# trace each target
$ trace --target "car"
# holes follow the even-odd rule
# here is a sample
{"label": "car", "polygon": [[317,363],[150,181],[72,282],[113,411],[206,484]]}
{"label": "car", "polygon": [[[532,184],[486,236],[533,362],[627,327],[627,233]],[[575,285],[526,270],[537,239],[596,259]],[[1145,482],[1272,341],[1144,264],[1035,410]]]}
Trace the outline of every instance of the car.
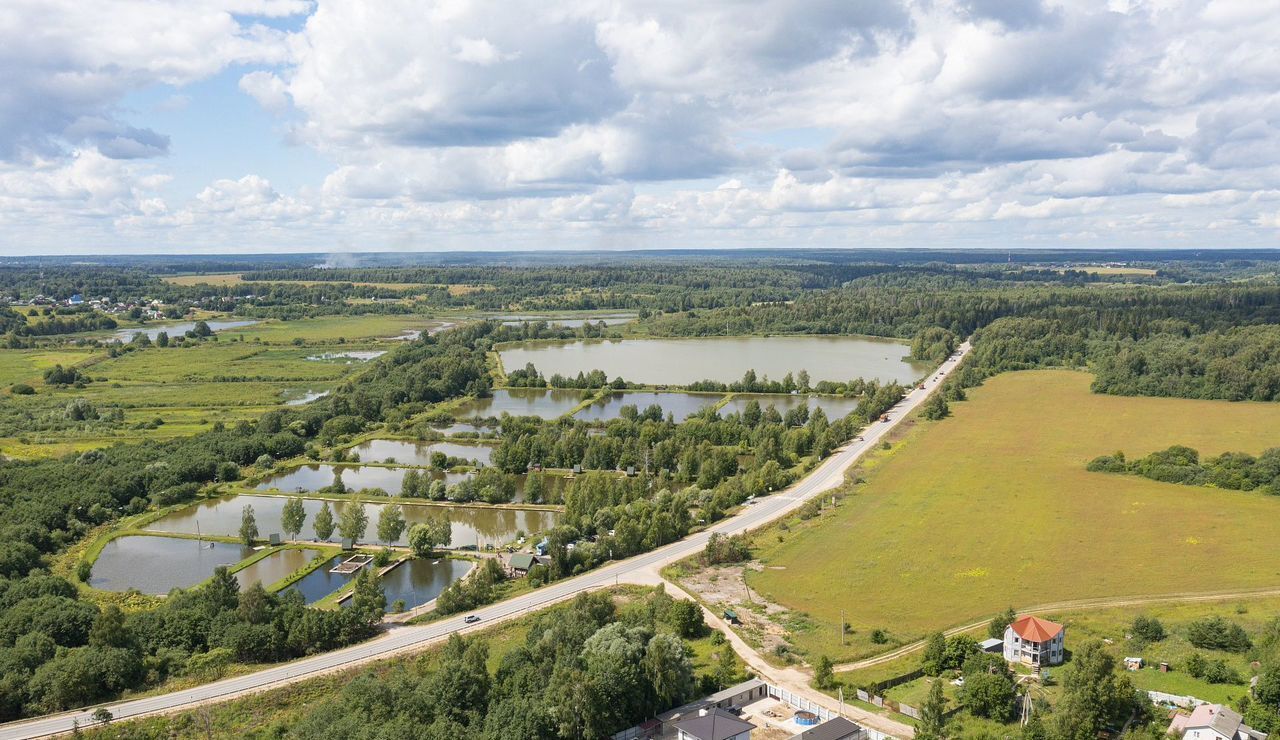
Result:
{"label": "car", "polygon": [[464,623],[471,624],[477,623],[482,620],[478,615],[469,615],[464,618]]}

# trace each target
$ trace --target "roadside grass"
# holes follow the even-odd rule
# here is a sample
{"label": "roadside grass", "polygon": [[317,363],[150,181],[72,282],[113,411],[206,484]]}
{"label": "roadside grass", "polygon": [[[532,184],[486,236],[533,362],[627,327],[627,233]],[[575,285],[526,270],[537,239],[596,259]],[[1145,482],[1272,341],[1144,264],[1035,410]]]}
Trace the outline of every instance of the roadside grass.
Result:
{"label": "roadside grass", "polygon": [[[1092,395],[1088,373],[1052,370],[1005,373],[970,391],[970,402],[952,404],[953,416],[938,422],[921,422],[881,458],[861,467],[866,484],[846,484],[847,497],[834,511],[812,520],[768,529],[754,537],[755,552],[766,568],[748,574],[748,583],[768,600],[809,615],[815,628],[792,635],[792,641],[806,656],[829,655],[838,662],[887,649],[860,639],[874,629],[887,630],[893,644],[919,638],[931,631],[983,618],[1004,608],[1087,598],[1214,591],[1280,586],[1280,555],[1271,545],[1280,535],[1280,499],[1260,494],[1165,484],[1141,478],[1088,473],[1084,467],[1091,458],[1120,449],[1133,456],[1183,443],[1210,455],[1233,449],[1254,453],[1276,444],[1280,405]],[[857,637],[842,649],[836,627],[843,611]]]}

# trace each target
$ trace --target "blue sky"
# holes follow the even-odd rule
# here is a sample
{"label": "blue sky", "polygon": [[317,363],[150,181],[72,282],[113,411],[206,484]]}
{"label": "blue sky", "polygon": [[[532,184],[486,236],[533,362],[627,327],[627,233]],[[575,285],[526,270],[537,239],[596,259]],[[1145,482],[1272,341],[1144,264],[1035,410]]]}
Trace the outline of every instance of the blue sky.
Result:
{"label": "blue sky", "polygon": [[1256,0],[762,0],[530,2],[299,0],[118,0],[111,4],[61,0],[9,0],[0,29],[0,254],[60,253],[722,247],[1273,247],[1280,243],[1280,5]]}

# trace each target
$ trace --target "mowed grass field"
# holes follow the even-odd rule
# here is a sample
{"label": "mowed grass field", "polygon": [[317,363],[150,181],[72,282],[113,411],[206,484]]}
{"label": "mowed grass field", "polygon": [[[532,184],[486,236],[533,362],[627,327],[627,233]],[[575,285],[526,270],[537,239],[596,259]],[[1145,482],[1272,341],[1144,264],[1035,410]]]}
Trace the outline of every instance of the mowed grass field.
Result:
{"label": "mowed grass field", "polygon": [[[748,574],[748,583],[769,600],[810,615],[815,628],[792,635],[793,643],[810,653],[849,657],[884,650],[865,639],[871,629],[885,629],[895,643],[917,638],[935,630],[984,618],[1010,605],[1018,607],[1083,598],[1215,591],[1280,586],[1280,497],[1160,483],[1137,477],[1087,472],[1085,465],[1093,457],[1120,449],[1133,456],[1184,443],[1210,455],[1233,449],[1255,453],[1280,444],[1280,405],[1104,396],[1089,392],[1090,374],[1070,371],[1032,371],[1002,374],[969,392],[970,401],[953,404],[951,418],[923,424],[866,468],[865,481],[834,510],[783,531],[775,527],[756,537],[756,550],[766,569]],[[842,649],[836,632],[842,609],[856,633]]]}

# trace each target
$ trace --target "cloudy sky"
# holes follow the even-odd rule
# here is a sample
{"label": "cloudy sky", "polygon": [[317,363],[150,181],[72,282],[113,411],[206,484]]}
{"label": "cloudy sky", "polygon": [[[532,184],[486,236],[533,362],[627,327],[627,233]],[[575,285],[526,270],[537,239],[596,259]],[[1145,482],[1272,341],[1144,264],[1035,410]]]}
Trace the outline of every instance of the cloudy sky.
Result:
{"label": "cloudy sky", "polygon": [[815,246],[1280,247],[1280,0],[574,0],[563,2],[512,0],[3,0],[0,11],[0,253],[68,253]]}

